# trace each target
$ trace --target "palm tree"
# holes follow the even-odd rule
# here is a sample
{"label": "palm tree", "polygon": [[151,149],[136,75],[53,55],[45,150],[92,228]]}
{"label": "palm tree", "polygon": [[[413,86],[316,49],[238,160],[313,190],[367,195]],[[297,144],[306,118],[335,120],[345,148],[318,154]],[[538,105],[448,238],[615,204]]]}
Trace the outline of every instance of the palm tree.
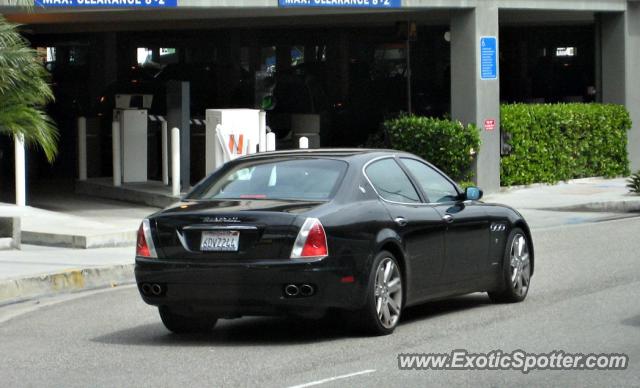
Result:
{"label": "palm tree", "polygon": [[36,51],[30,48],[27,41],[17,32],[17,26],[7,22],[0,14],[0,133],[12,135],[22,135],[27,143],[39,146],[44,152],[48,160],[52,162],[56,156],[57,150],[58,131],[54,123],[42,109],[48,103],[55,99],[48,83],[49,75],[47,71],[37,60]]}

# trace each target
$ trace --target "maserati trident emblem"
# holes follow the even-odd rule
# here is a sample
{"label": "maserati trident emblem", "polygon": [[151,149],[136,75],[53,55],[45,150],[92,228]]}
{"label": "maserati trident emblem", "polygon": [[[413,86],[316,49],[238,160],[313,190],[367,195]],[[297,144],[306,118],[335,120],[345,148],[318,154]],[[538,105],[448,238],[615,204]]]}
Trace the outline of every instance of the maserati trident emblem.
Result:
{"label": "maserati trident emblem", "polygon": [[204,223],[239,223],[241,222],[238,217],[221,217],[215,216],[217,217],[205,217],[203,220]]}

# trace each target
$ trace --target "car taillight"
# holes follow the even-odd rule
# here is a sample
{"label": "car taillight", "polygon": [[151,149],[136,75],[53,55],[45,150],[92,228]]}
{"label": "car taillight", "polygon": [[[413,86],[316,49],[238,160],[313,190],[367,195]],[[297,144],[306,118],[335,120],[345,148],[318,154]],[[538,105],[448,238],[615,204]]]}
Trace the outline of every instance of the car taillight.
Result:
{"label": "car taillight", "polygon": [[145,219],[141,224],[138,230],[137,235],[136,252],[136,256],[140,257],[153,258],[157,258],[157,256],[151,235],[151,232],[149,220]]}
{"label": "car taillight", "polygon": [[299,232],[294,245],[291,255],[291,259],[320,259],[328,256],[328,250],[326,234],[321,222],[315,218],[307,218]]}

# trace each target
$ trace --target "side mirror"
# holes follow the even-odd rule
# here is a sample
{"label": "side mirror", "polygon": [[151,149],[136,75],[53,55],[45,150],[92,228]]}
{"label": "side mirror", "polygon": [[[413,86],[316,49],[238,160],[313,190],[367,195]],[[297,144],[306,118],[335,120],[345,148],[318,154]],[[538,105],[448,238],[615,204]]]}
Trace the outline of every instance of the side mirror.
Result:
{"label": "side mirror", "polygon": [[480,200],[483,196],[483,191],[480,189],[476,187],[470,187],[466,188],[465,193],[466,200],[476,201]]}

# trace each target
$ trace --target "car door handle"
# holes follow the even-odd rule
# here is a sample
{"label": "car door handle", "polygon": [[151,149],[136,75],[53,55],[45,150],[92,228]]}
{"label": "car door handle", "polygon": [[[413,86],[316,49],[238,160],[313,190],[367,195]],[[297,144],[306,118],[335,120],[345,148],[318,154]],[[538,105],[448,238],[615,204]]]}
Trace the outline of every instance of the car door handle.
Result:
{"label": "car door handle", "polygon": [[396,224],[397,224],[402,227],[406,226],[408,224],[408,220],[406,218],[402,217],[396,217],[394,220]]}
{"label": "car door handle", "polygon": [[447,223],[452,223],[454,221],[454,217],[448,214],[444,215],[441,219]]}

